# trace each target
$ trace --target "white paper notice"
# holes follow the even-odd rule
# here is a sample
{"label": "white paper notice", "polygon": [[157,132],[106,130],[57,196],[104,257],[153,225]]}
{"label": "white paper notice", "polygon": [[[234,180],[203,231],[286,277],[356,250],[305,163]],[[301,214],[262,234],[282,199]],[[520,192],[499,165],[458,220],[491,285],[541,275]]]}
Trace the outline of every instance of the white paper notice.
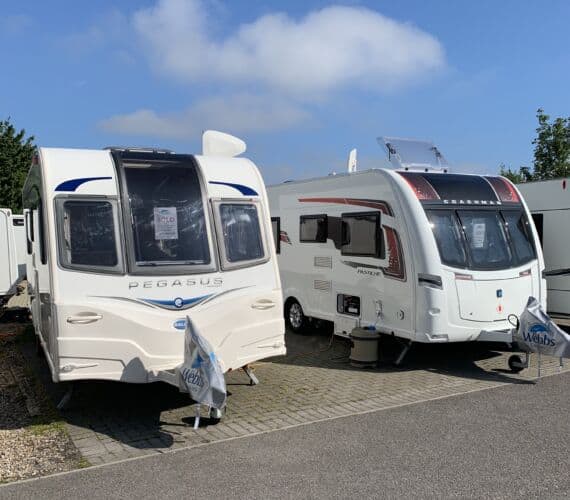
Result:
{"label": "white paper notice", "polygon": [[167,240],[178,239],[178,235],[177,214],[176,207],[154,207],[154,222],[155,240]]}
{"label": "white paper notice", "polygon": [[485,222],[481,223],[474,223],[472,227],[473,231],[472,230],[473,238],[473,247],[479,249],[484,247],[486,228]]}

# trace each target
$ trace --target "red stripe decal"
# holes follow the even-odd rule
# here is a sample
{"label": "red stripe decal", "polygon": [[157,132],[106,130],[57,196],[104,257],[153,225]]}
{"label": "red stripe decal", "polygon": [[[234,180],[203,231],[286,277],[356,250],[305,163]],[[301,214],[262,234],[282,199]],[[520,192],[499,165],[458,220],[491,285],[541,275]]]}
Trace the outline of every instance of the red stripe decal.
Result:
{"label": "red stripe decal", "polygon": [[341,204],[366,207],[379,210],[386,215],[393,216],[393,213],[389,204],[382,200],[359,199],[351,198],[299,198],[298,201],[301,202],[326,203]]}

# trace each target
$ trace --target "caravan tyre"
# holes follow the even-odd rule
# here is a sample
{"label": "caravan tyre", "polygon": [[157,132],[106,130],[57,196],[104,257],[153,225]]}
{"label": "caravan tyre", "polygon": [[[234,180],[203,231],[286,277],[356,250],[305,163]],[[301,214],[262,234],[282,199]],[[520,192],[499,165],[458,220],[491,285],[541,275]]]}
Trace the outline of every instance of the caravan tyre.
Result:
{"label": "caravan tyre", "polygon": [[513,355],[509,357],[508,361],[508,365],[510,369],[513,373],[518,373],[522,371],[524,367],[524,365],[522,359],[517,355]]}
{"label": "caravan tyre", "polygon": [[303,310],[301,306],[297,300],[292,299],[287,302],[285,309],[285,316],[286,324],[289,329],[295,333],[304,333],[306,329],[308,321],[307,317],[304,315]]}

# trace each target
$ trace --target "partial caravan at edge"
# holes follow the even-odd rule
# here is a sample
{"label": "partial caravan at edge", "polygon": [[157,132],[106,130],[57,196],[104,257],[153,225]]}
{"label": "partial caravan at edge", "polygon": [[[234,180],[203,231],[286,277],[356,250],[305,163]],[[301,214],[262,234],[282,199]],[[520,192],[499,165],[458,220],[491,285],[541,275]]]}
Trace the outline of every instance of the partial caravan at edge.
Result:
{"label": "partial caravan at edge", "polygon": [[175,154],[167,151],[116,148],[97,150],[40,148],[22,192],[26,214],[26,234],[30,256],[28,274],[34,327],[48,359],[54,380],[103,379],[142,383],[151,382],[183,362],[185,319],[189,314],[198,330],[213,346],[224,370],[236,369],[260,359],[285,353],[281,287],[272,239],[267,197],[259,171],[249,159],[231,157],[246,148],[241,141],[217,144],[215,136],[204,135],[204,155]]}
{"label": "partial caravan at edge", "polygon": [[[290,328],[301,332],[311,319],[332,321],[336,334],[348,336],[355,326],[373,327],[381,332],[417,342],[447,342],[509,339],[508,314],[520,315],[531,295],[545,304],[546,287],[541,275],[544,265],[536,230],[524,201],[515,187],[503,177],[448,173],[443,157],[433,145],[405,140],[385,141],[392,162],[397,161],[397,169],[378,169],[349,173],[270,186],[268,192],[282,278],[285,318]],[[414,161],[406,162],[406,154],[411,151]]]}

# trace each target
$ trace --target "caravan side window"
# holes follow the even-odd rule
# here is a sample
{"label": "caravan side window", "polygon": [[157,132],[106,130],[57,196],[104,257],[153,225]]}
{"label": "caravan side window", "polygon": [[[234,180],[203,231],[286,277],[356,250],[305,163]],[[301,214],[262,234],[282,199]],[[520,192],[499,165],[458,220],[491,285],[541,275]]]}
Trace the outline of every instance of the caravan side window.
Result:
{"label": "caravan side window", "polygon": [[220,246],[222,261],[222,267],[226,269],[258,264],[266,260],[266,254],[261,222],[259,203],[231,201],[233,202],[219,202],[216,217],[223,242]]}
{"label": "caravan side window", "polygon": [[536,230],[538,234],[540,243],[542,247],[543,245],[543,229],[544,225],[543,221],[544,215],[541,213],[532,213],[532,218],[534,222]]}
{"label": "caravan side window", "polygon": [[30,209],[25,209],[24,213],[25,221],[26,236],[27,252],[28,256],[32,254],[33,250],[32,241],[33,243],[33,211]]}
{"label": "caravan side window", "polygon": [[299,235],[300,242],[316,242],[325,243],[327,240],[328,234],[328,220],[326,214],[321,214],[317,215],[305,215],[300,217],[300,228]]}
{"label": "caravan side window", "polygon": [[57,200],[58,209],[59,252],[61,265],[66,268],[91,271],[106,272],[122,272],[122,265],[117,244],[119,240],[117,233],[117,214],[115,202],[110,200],[77,200],[66,198]]}
{"label": "caravan side window", "polygon": [[363,212],[359,213],[348,213],[342,214],[342,240],[341,255],[366,256],[380,258],[385,258],[385,251],[383,243],[382,230],[380,224],[380,212]]}
{"label": "caravan side window", "polygon": [[274,241],[276,252],[278,255],[280,252],[280,218],[278,217],[272,217],[271,220],[272,226],[272,230]]}

